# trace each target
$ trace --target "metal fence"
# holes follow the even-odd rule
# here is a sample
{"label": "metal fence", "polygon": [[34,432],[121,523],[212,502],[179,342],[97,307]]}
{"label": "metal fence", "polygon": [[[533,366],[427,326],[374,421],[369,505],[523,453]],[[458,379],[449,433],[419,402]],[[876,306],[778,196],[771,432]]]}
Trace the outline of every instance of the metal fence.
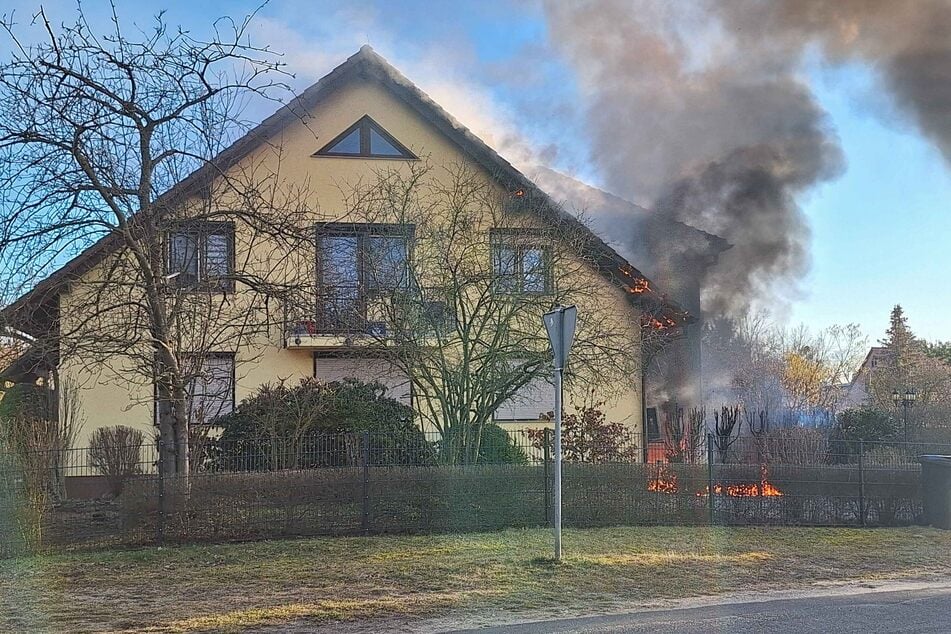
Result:
{"label": "metal fence", "polygon": [[[191,474],[163,475],[154,443],[115,454],[127,456],[125,464],[106,464],[87,449],[0,455],[0,554],[30,548],[84,548],[101,546],[251,539],[301,535],[402,533],[485,530],[546,525],[551,520],[551,429],[483,437],[479,452],[466,451],[465,439],[426,434],[344,433],[312,436],[296,440],[259,438],[228,440],[206,439],[192,443]],[[563,470],[563,522],[568,526],[671,524],[731,524],[887,526],[920,523],[922,514],[919,478],[921,454],[951,454],[951,445],[838,441],[818,434],[752,435],[728,439],[709,436],[689,448],[666,446],[653,454],[667,457],[651,464],[643,462],[644,450],[637,437],[586,438],[580,433],[566,443]]]}

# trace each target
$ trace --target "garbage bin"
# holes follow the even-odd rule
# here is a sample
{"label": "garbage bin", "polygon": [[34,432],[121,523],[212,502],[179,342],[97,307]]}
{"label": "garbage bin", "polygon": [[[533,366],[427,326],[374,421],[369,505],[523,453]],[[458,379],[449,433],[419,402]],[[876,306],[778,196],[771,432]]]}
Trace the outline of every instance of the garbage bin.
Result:
{"label": "garbage bin", "polygon": [[921,487],[925,522],[930,525],[947,530],[951,529],[951,456],[935,455],[923,455],[918,457],[922,465],[921,474]]}

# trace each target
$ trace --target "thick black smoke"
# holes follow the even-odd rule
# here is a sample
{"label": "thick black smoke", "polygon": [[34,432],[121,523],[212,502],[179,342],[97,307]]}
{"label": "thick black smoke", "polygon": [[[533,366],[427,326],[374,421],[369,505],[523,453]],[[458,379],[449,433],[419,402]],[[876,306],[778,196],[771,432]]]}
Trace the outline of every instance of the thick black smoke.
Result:
{"label": "thick black smoke", "polygon": [[896,105],[934,141],[951,164],[951,0],[749,0],[677,2],[642,0],[599,0],[587,2],[550,2],[545,5],[554,47],[574,66],[585,104],[595,160],[610,190],[653,209],[654,221],[642,224],[631,240],[645,242],[669,277],[702,273],[681,270],[680,247],[664,229],[672,218],[721,236],[734,245],[703,281],[704,311],[720,315],[742,315],[756,301],[767,300],[794,286],[809,264],[809,227],[796,201],[804,191],[840,172],[843,162],[836,138],[826,126],[824,114],[801,76],[804,56],[815,48],[829,65],[849,61],[867,62],[879,72]]}
{"label": "thick black smoke", "polygon": [[951,166],[951,1],[942,0],[736,0],[712,5],[743,46],[770,47],[795,57],[812,44],[818,44],[829,63],[855,61],[867,63],[879,73],[884,85],[896,104],[940,150],[947,163]]}

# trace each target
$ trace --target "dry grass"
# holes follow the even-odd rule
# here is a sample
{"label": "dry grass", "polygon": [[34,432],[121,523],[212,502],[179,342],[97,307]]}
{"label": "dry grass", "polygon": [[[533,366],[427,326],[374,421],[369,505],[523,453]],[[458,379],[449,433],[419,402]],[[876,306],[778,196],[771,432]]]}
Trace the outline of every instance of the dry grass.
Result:
{"label": "dry grass", "polygon": [[159,632],[240,631],[285,624],[307,625],[395,616],[409,618],[438,614],[466,615],[495,610],[526,613],[565,604],[590,611],[624,602],[804,585],[814,581],[924,577],[945,572],[951,564],[951,533],[928,529],[664,528],[574,529],[565,533],[566,561],[556,566],[549,558],[550,534],[543,530],[517,530],[471,535],[319,539],[92,553],[24,558],[0,562],[0,631],[154,631]]}

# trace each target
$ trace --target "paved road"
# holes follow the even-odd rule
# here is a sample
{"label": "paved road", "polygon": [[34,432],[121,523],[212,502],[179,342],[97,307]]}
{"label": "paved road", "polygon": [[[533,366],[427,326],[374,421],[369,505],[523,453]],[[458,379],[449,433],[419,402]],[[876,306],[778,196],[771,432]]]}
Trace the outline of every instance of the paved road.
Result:
{"label": "paved road", "polygon": [[951,633],[951,588],[933,589],[867,593],[839,596],[784,599],[761,602],[725,604],[669,610],[654,610],[607,616],[546,621],[509,626],[471,630],[480,634],[525,634],[590,632],[609,633],[667,632],[681,634],[731,632],[766,632],[782,634],[855,633],[869,634],[886,632]]}

